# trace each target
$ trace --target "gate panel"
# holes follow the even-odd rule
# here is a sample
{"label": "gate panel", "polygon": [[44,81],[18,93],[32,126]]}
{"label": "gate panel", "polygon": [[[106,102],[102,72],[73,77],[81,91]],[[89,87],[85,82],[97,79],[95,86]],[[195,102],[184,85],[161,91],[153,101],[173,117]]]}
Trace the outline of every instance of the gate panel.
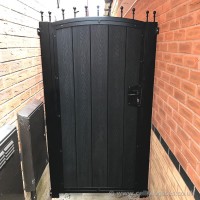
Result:
{"label": "gate panel", "polygon": [[93,183],[93,187],[106,187],[107,185],[107,125],[107,78],[108,56],[108,26],[104,25],[92,25],[91,28],[91,75],[92,97],[92,161]]}
{"label": "gate panel", "polygon": [[123,128],[124,106],[124,93],[125,59],[126,28],[118,26],[109,26],[109,49],[108,82],[108,134],[108,186],[117,188],[122,186],[122,166],[123,144]]}
{"label": "gate panel", "polygon": [[147,190],[150,135],[154,69],[157,28],[157,23],[136,21],[129,19],[106,17],[98,17],[90,18],[83,18],[69,19],[51,23],[40,22],[44,85],[46,108],[51,181],[53,197],[58,197],[58,193],[73,192],[109,192],[109,190],[135,192]]}
{"label": "gate panel", "polygon": [[65,29],[61,29],[57,31],[57,47],[58,69],[59,73],[60,93],[61,99],[60,97],[61,115],[62,140],[63,152],[63,163],[65,167],[63,168],[64,178],[64,187],[76,187],[76,139],[75,116],[75,107],[74,103],[75,99],[74,94],[74,76],[73,59],[72,36],[72,28],[67,28]]}
{"label": "gate panel", "polygon": [[143,35],[142,30],[131,28],[127,28],[126,49],[126,61],[125,84],[125,94],[124,99],[125,97],[124,112],[124,141],[123,146],[124,144],[123,157],[123,186],[126,188],[133,188],[135,183],[135,176],[136,154],[136,141],[137,131],[139,131],[138,126],[138,107],[128,105],[128,88],[132,86],[136,86],[142,84],[140,79],[140,73],[142,66],[140,61],[143,60],[143,57],[141,49],[143,40],[142,41]]}
{"label": "gate panel", "polygon": [[76,133],[77,167],[77,181],[78,187],[91,187],[92,182],[91,155],[91,87],[90,76],[91,72],[90,67],[91,69],[90,60],[90,26],[79,26],[77,27],[73,27],[73,42],[74,64],[75,90],[75,98],[76,120]]}

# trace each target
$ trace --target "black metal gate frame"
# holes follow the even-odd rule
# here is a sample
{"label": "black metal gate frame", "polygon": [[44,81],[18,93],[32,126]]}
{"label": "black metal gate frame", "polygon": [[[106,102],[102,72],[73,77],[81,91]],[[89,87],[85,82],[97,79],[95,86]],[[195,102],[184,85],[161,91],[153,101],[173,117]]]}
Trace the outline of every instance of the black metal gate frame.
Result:
{"label": "black metal gate frame", "polygon": [[[157,22],[143,22],[137,20],[113,17],[87,17],[85,18],[78,18],[63,20],[55,22],[39,22],[40,30],[41,44],[42,62],[44,87],[46,114],[47,121],[46,119],[48,134],[48,146],[50,166],[51,186],[52,190],[51,191],[53,197],[58,197],[59,193],[74,192],[99,192],[97,193],[113,191],[115,192],[119,191],[138,192],[144,190],[144,185],[146,186],[146,190],[148,190],[148,180],[143,179],[140,177],[144,176],[148,177],[150,140],[150,135],[151,123],[148,122],[151,120],[154,74],[156,42],[158,31],[158,26]],[[143,60],[141,60],[143,79],[139,81],[143,83],[143,99],[142,97],[143,105],[138,110],[139,117],[143,123],[139,124],[140,131],[137,135],[136,166],[137,185],[133,188],[123,188],[125,189],[117,188],[81,188],[78,190],[71,189],[65,190],[64,185],[63,174],[62,151],[61,121],[60,110],[59,87],[57,62],[57,58],[55,53],[56,45],[55,38],[56,40],[56,30],[68,27],[87,25],[94,25],[92,24],[107,25],[117,25],[141,29],[144,35],[143,42]],[[144,151],[144,149],[148,149],[148,151]]]}

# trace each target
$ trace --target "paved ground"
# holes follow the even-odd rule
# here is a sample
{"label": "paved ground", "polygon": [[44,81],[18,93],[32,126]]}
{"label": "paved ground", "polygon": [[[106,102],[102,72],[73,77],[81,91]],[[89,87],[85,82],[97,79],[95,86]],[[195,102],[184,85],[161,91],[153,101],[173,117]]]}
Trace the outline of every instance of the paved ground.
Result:
{"label": "paved ground", "polygon": [[[137,195],[129,193],[130,194],[114,193],[116,194],[110,193],[102,193],[98,194],[92,193],[82,193],[80,194],[74,193],[72,194],[60,194],[60,198],[58,199],[53,199],[56,200],[88,200],[137,200],[137,199],[141,200],[141,199],[138,198]],[[149,198],[144,198],[143,200],[147,200]]]}

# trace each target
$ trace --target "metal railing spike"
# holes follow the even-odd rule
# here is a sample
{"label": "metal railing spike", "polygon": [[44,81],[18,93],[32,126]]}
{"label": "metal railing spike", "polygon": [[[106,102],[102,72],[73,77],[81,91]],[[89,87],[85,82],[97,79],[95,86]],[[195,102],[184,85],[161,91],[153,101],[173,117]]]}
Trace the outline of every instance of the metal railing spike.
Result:
{"label": "metal railing spike", "polygon": [[64,14],[65,10],[65,9],[62,9],[62,13],[63,21],[65,18]]}
{"label": "metal railing spike", "polygon": [[123,18],[123,6],[120,7],[121,11],[121,18]]}
{"label": "metal railing spike", "polygon": [[156,11],[153,11],[153,20],[155,23],[156,19]]}
{"label": "metal railing spike", "polygon": [[76,7],[73,7],[74,13],[74,18],[76,18]]}
{"label": "metal railing spike", "polygon": [[88,6],[85,6],[85,15],[87,18],[88,14]]}
{"label": "metal railing spike", "polygon": [[108,10],[108,16],[110,16],[111,12],[111,5],[109,5]]}
{"label": "metal railing spike", "polygon": [[52,12],[48,11],[49,17],[49,22],[51,22],[51,13]]}
{"label": "metal railing spike", "polygon": [[146,21],[148,22],[149,15],[149,11],[147,9],[146,14]]}
{"label": "metal railing spike", "polygon": [[97,7],[97,16],[99,16],[99,4]]}
{"label": "metal railing spike", "polygon": [[132,11],[133,19],[135,19],[135,8],[133,8]]}
{"label": "metal railing spike", "polygon": [[44,12],[42,11],[40,11],[41,15],[41,21],[43,21],[43,16]]}

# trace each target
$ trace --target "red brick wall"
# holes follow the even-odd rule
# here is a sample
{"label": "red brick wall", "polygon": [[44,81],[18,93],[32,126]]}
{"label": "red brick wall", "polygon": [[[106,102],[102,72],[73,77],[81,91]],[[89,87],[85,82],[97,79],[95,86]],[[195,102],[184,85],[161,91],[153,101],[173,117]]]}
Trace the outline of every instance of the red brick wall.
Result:
{"label": "red brick wall", "polygon": [[134,0],[118,1],[118,5],[114,3],[115,9],[113,15],[119,15],[119,6],[124,5],[125,18],[132,18],[132,7],[136,8],[135,18],[139,20],[146,20],[146,10],[150,10],[150,20],[152,20],[152,13],[155,9],[157,12],[157,19],[160,29],[160,34],[158,35],[156,61],[154,94],[153,109],[153,123],[159,131],[166,142],[200,192],[200,84],[200,0],[138,0],[133,6]]}
{"label": "red brick wall", "polygon": [[150,155],[149,174],[149,180],[148,184],[149,194],[150,192],[149,200],[156,200],[160,199],[165,200],[181,200],[185,199],[190,200],[194,200],[193,191],[190,191],[185,182],[181,176],[179,172],[174,165],[172,161],[167,153],[164,149],[160,142],[160,141],[156,136],[152,130],[151,137]]}

